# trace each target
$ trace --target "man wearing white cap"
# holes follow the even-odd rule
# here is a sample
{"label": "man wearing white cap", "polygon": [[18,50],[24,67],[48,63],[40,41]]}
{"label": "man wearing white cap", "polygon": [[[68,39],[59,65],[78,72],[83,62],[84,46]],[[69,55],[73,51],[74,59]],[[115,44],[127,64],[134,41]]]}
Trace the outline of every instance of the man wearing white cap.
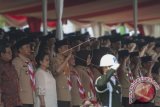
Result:
{"label": "man wearing white cap", "polygon": [[100,61],[100,66],[103,73],[103,75],[97,78],[95,84],[95,86],[99,100],[102,106],[105,107],[121,107],[121,88],[117,80],[116,81],[116,76],[114,75],[119,66],[119,64],[115,56],[114,56],[110,54],[107,54],[103,56]]}

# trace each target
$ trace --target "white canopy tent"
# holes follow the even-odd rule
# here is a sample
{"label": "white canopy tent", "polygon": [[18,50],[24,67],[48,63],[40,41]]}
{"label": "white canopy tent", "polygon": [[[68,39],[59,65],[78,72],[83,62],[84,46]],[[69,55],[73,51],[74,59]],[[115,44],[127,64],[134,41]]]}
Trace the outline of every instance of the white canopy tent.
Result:
{"label": "white canopy tent", "polygon": [[[127,23],[128,25],[132,24],[133,25],[134,24],[133,9],[133,2],[132,2],[128,0],[76,0],[76,3],[75,0],[64,0],[64,11],[63,13],[62,20],[67,20],[69,19],[73,21],[79,22],[83,24],[84,23],[100,23],[108,25],[117,25],[121,23]],[[42,3],[37,0],[5,0],[4,2],[0,1],[0,13],[4,15],[17,15],[31,17],[42,18]],[[154,28],[160,24],[160,16],[159,12],[160,8],[160,0],[138,0],[138,24],[142,24],[144,26],[149,26]],[[50,20],[56,20],[56,12],[54,0],[48,0],[47,19]],[[151,32],[150,32],[150,34],[156,34]],[[146,28],[150,28],[148,27],[143,27]],[[158,34],[160,33],[155,33]]]}

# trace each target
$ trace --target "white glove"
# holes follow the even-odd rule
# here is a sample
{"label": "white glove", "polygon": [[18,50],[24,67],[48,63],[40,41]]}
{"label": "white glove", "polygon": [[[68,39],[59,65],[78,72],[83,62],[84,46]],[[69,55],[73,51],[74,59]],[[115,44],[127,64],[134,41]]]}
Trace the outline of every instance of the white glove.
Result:
{"label": "white glove", "polygon": [[117,70],[120,65],[121,64],[116,63],[118,64],[114,64],[113,66],[109,67],[114,70]]}

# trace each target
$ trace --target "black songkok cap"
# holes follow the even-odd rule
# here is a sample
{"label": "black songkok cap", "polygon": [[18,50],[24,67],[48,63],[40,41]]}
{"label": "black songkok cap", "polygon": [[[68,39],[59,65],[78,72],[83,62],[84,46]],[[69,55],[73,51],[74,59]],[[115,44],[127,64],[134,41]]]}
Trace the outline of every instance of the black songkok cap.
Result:
{"label": "black songkok cap", "polygon": [[135,57],[139,56],[139,52],[137,51],[133,51],[135,52],[130,52],[130,57]]}
{"label": "black songkok cap", "polygon": [[118,42],[121,41],[122,37],[121,39],[121,36],[117,35],[115,35],[111,37],[110,40],[112,43]]}
{"label": "black songkok cap", "polygon": [[143,56],[145,57],[141,57],[141,61],[142,63],[146,63],[152,61],[152,57],[150,56]]}
{"label": "black songkok cap", "polygon": [[31,41],[30,38],[24,38],[18,41],[17,42],[15,45],[16,49],[19,50],[19,48],[20,48],[24,45],[30,44]]}
{"label": "black songkok cap", "polygon": [[130,55],[129,51],[127,50],[121,50],[118,52],[118,56],[121,57],[126,57]]}
{"label": "black songkok cap", "polygon": [[155,38],[153,37],[145,37],[144,40],[148,43],[154,42],[155,40]]}
{"label": "black songkok cap", "polygon": [[121,36],[127,38],[130,37],[130,34],[125,34]]}
{"label": "black songkok cap", "polygon": [[123,39],[122,42],[123,45],[127,45],[131,43],[136,43],[132,40],[128,39]]}
{"label": "black songkok cap", "polygon": [[90,56],[91,52],[87,50],[81,50],[77,52],[76,51],[75,58],[75,64],[78,65],[87,66],[87,59],[89,54]]}
{"label": "black songkok cap", "polygon": [[160,63],[158,62],[156,62],[153,67],[152,69],[152,73],[158,74],[159,75]]}
{"label": "black songkok cap", "polygon": [[138,41],[137,44],[139,48],[141,48],[147,45],[147,42],[144,42]]}
{"label": "black songkok cap", "polygon": [[103,56],[108,53],[109,53],[110,49],[106,47],[102,47],[104,48],[96,49],[93,50],[91,55],[92,55],[91,63],[96,66],[99,66],[100,62],[100,60],[102,57]]}
{"label": "black songkok cap", "polygon": [[68,45],[68,42],[65,38],[64,40],[60,40],[56,41],[55,46],[55,50],[58,51],[58,47],[59,48],[65,45]]}
{"label": "black songkok cap", "polygon": [[158,48],[160,47],[160,43],[156,43],[155,47]]}
{"label": "black songkok cap", "polygon": [[103,40],[109,40],[113,37],[110,35],[105,35],[107,36],[103,36]]}

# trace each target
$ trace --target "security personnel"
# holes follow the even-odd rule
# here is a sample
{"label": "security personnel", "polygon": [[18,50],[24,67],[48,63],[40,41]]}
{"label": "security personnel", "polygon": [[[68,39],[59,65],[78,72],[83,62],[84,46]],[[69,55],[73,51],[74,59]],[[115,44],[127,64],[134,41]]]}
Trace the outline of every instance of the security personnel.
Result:
{"label": "security personnel", "polygon": [[105,107],[121,107],[121,88],[117,80],[115,75],[114,74],[118,68],[119,66],[119,64],[115,56],[114,56],[110,54],[107,54],[103,56],[100,61],[100,66],[102,70],[103,74],[102,76],[98,77],[95,83],[95,86],[99,100],[102,106]]}

